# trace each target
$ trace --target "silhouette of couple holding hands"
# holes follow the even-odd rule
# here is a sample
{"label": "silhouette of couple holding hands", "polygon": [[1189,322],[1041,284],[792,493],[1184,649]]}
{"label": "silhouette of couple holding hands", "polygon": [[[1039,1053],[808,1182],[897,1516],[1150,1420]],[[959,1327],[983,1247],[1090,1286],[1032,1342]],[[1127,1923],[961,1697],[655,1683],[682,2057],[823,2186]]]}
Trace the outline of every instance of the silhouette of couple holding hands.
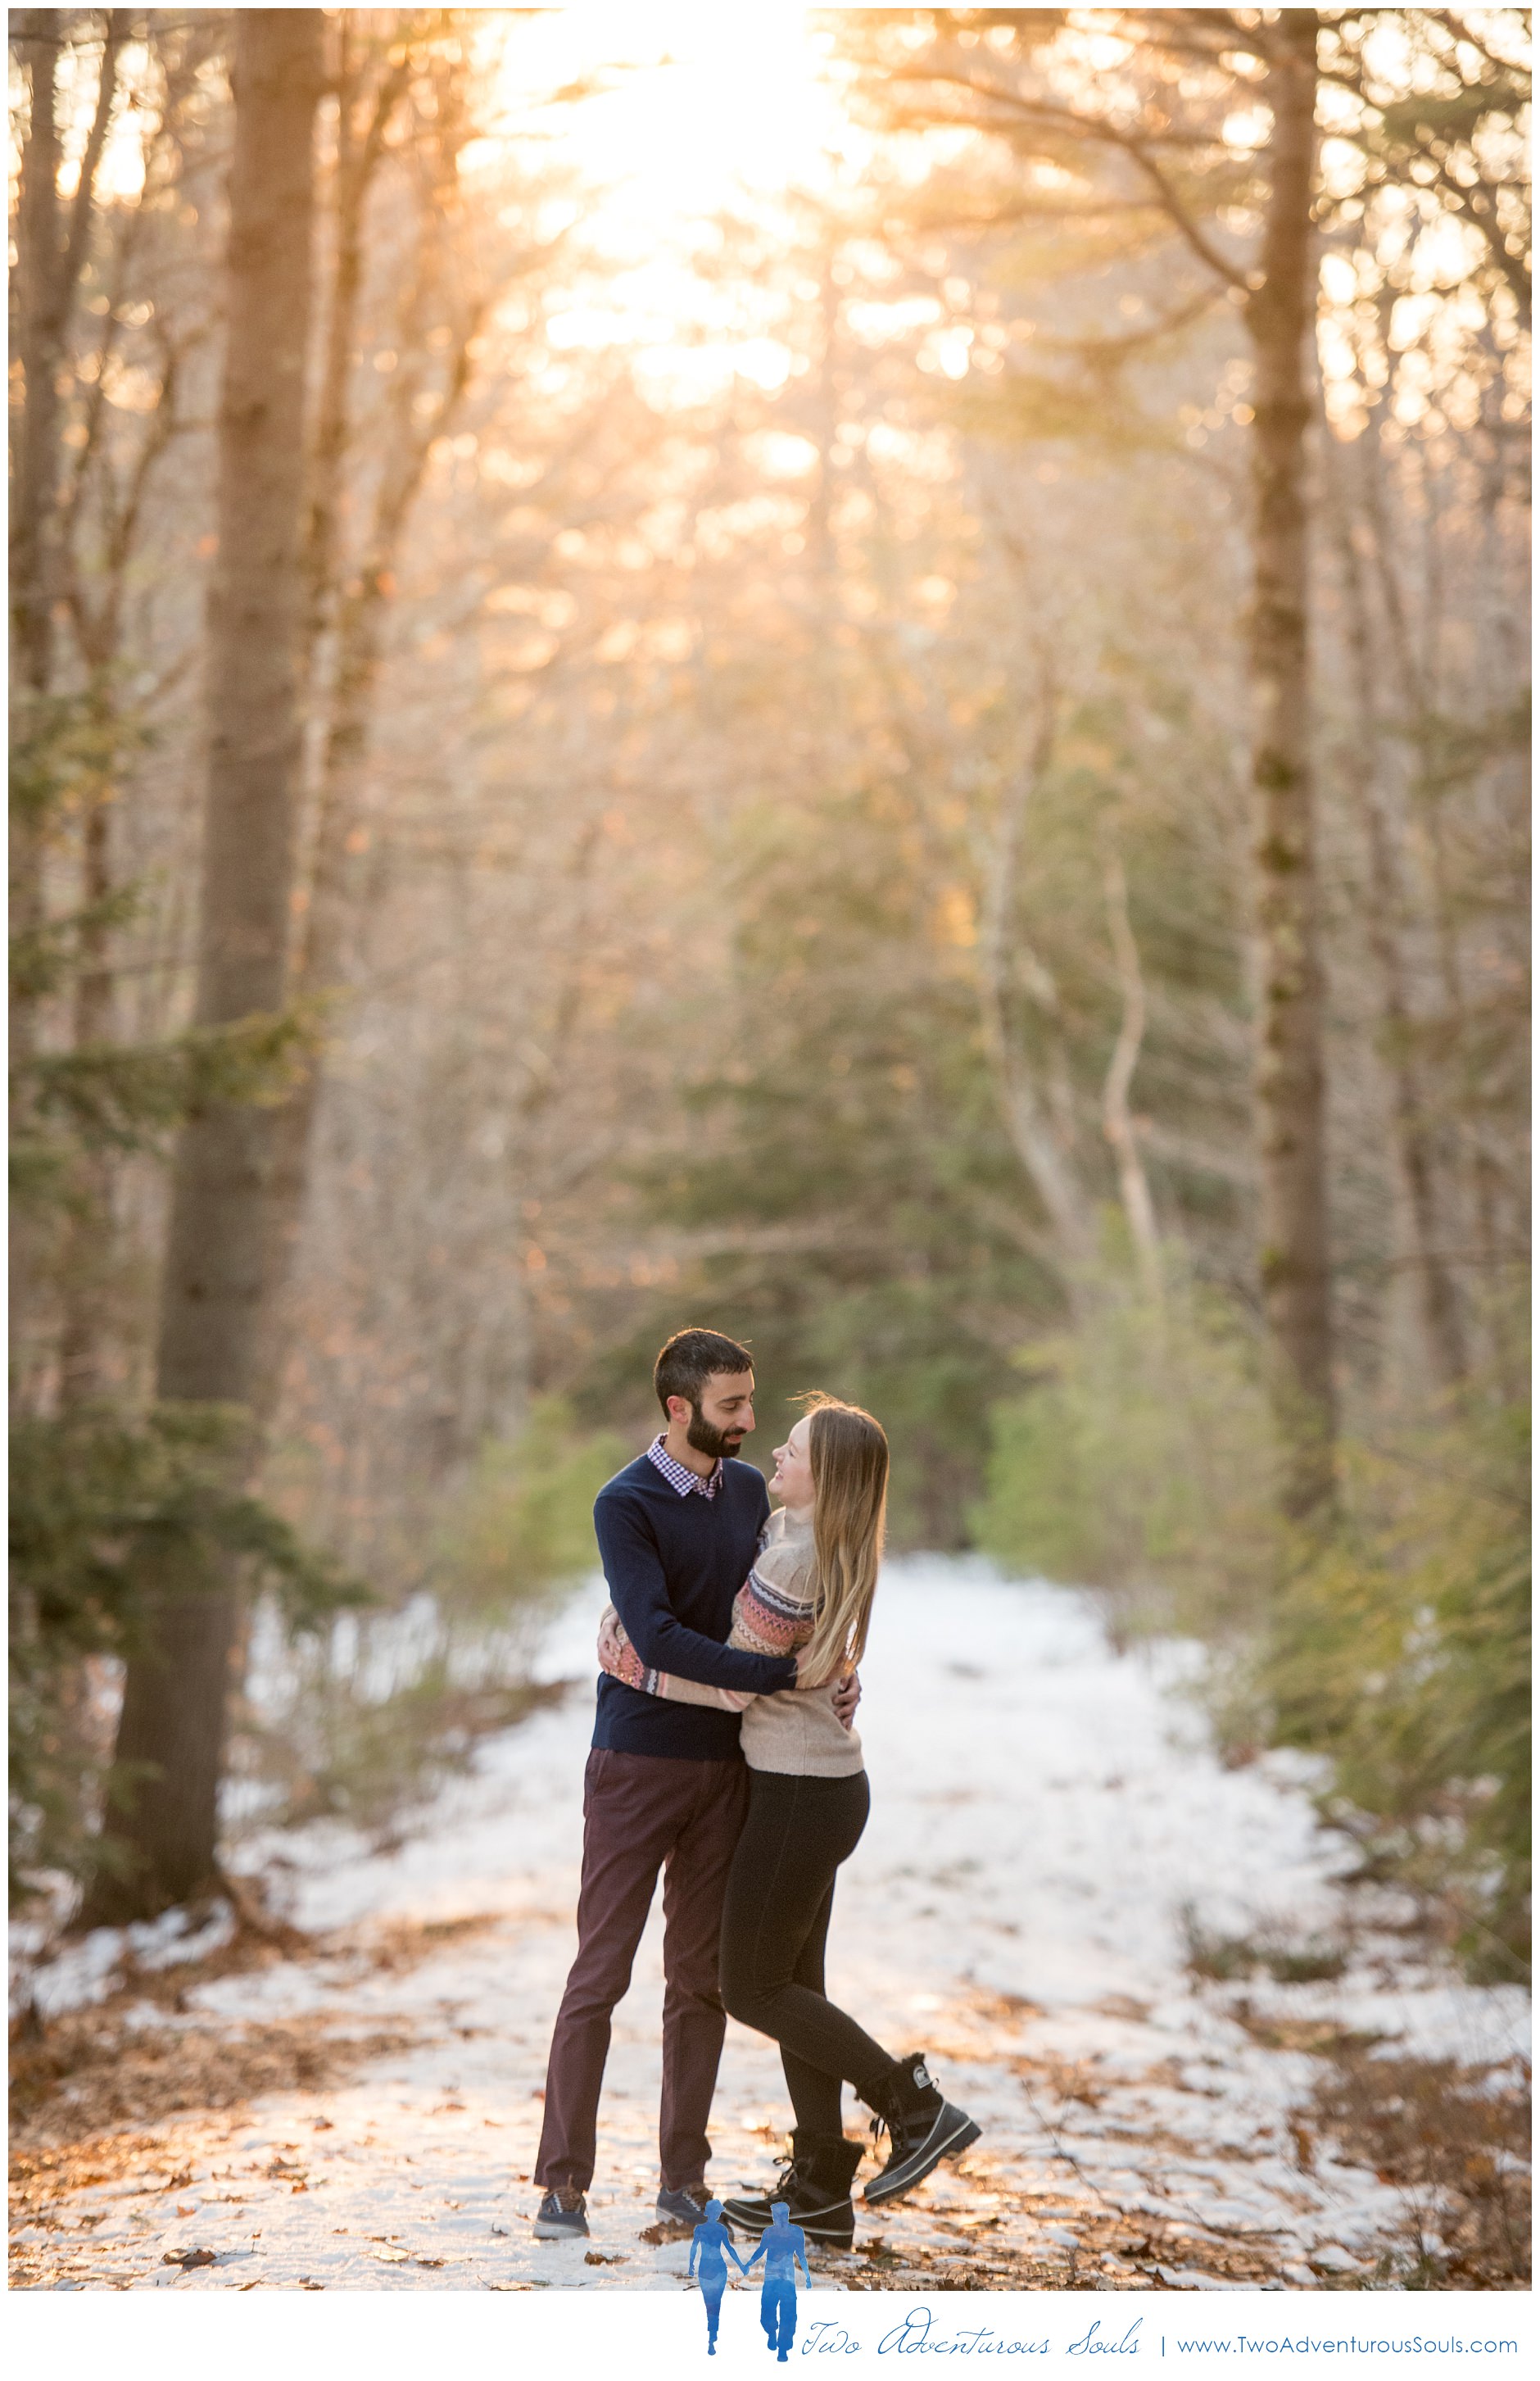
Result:
{"label": "silhouette of couple holding hands", "polygon": [[805,2285],[810,2288],[803,2230],[790,2223],[788,2203],[777,2201],[771,2210],[771,2223],[762,2231],[758,2248],[746,2265],[736,2253],[730,2230],[721,2220],[721,2203],[714,2198],[707,2205],[704,2221],[695,2228],[688,2271],[697,2279],[707,2306],[709,2354],[715,2355],[721,2299],[727,2284],[725,2258],[730,2255],[745,2278],[762,2257],[766,2263],[760,2299],[760,2318],[768,2345],[781,2362],[787,2362],[796,2323],[796,2267],[800,2263]]}

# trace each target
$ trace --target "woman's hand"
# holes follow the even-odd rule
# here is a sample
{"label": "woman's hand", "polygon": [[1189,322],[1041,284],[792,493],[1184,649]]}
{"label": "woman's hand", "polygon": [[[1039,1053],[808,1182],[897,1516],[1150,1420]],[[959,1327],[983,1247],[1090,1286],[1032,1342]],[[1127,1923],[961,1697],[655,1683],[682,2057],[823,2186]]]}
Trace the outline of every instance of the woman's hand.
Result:
{"label": "woman's hand", "polygon": [[627,1654],[630,1651],[629,1643],[613,1606],[607,1606],[601,1618],[597,1643],[597,1655],[600,1667],[611,1677],[624,1678]]}
{"label": "woman's hand", "polygon": [[611,1676],[618,1675],[624,1641],[616,1614],[612,1606],[607,1606],[600,1621],[597,1642],[597,1657],[600,1667]]}

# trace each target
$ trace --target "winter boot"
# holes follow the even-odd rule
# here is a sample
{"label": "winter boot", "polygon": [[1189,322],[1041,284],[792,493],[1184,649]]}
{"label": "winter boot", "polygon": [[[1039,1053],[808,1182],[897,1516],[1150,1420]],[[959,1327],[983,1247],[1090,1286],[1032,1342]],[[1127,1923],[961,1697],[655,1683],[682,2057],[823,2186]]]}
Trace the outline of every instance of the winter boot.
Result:
{"label": "winter boot", "polygon": [[850,2186],[863,2154],[864,2144],[843,2136],[810,2136],[799,2131],[792,2132],[793,2157],[783,2167],[774,2185],[761,2197],[732,2198],[723,2204],[723,2217],[732,2225],[757,2238],[771,2226],[773,2204],[782,2201],[788,2205],[790,2224],[800,2228],[809,2241],[847,2250],[853,2242],[855,2219]]}
{"label": "winter boot", "polygon": [[885,2128],[890,2137],[890,2155],[881,2174],[867,2186],[863,2195],[867,2204],[876,2205],[900,2199],[928,2175],[942,2159],[955,2156],[980,2138],[980,2127],[960,2109],[947,2103],[929,2077],[922,2053],[898,2062],[867,2098],[875,2110],[874,2135]]}

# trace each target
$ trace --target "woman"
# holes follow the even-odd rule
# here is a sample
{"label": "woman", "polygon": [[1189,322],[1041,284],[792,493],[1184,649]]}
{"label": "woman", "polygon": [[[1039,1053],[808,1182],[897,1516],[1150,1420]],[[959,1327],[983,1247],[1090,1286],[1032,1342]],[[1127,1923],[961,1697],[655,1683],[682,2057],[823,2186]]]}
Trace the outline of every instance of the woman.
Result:
{"label": "woman", "polygon": [[979,2127],[934,2087],[921,2054],[896,2059],[825,1995],[824,1952],[837,1871],[862,1836],[870,1802],[859,1737],[841,1724],[831,1700],[837,1682],[859,1660],[866,1643],[882,1545],[889,1456],[881,1426],[862,1410],[817,1396],[777,1453],[770,1490],[782,1499],[735,1605],[730,1645],[798,1655],[798,1688],[754,1698],[645,1669],[611,1610],[601,1625],[600,1654],[604,1667],[643,1692],[743,1710],[742,1749],[750,1772],[750,1801],[726,1891],[721,1956],[721,1998],[733,2017],[778,2041],[795,2118],[791,2162],[765,2197],[726,2202],[726,2219],[755,2234],[770,2227],[773,2204],[787,2201],[791,2222],[817,2240],[848,2245],[855,2232],[850,2187],[864,2145],[843,2135],[842,2082],[848,2081],[891,2136],[888,2165],[864,2193],[868,2204],[894,2201],[979,2137]]}
{"label": "woman", "polygon": [[704,2221],[694,2228],[688,2269],[689,2276],[697,2277],[706,2304],[709,2331],[709,2354],[714,2356],[720,2321],[721,2305],[727,2281],[725,2256],[731,2255],[741,2275],[745,2269],[731,2243],[731,2235],[721,2221],[722,2203],[713,2198],[705,2204]]}

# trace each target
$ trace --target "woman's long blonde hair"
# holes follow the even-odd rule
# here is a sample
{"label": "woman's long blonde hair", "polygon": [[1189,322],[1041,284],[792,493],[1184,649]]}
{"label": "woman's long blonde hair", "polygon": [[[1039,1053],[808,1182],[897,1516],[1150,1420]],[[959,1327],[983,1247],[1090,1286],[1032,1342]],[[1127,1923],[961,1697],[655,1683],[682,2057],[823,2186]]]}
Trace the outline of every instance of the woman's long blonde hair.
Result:
{"label": "woman's long blonde hair", "polygon": [[823,1684],[860,1660],[865,1648],[883,1543],[889,1464],[889,1447],[881,1425],[867,1411],[817,1392],[803,1401],[810,1422],[809,1458],[814,1485],[814,1531],[816,1559],[813,1631],[802,1662],[807,1682]]}

